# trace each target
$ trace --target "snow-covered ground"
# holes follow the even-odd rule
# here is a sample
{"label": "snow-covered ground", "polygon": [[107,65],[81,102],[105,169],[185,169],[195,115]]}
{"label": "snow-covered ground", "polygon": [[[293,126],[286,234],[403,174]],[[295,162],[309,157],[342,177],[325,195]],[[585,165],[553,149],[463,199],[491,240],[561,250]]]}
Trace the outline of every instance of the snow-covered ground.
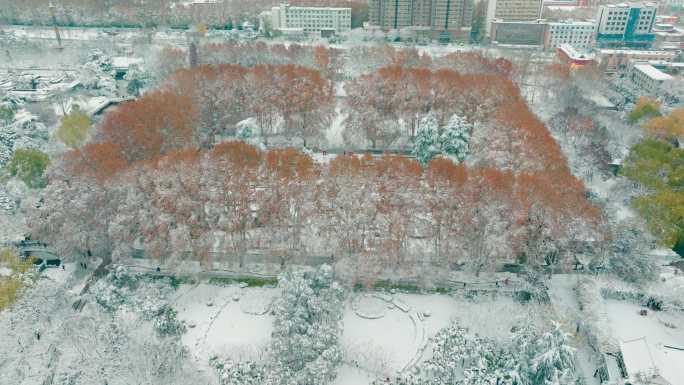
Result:
{"label": "snow-covered ground", "polygon": [[279,293],[279,289],[255,288],[240,288],[236,285],[223,287],[206,284],[192,285],[182,285],[178,291],[179,296],[172,302],[178,311],[178,318],[186,322],[189,327],[181,339],[191,353],[199,369],[210,372],[209,362],[210,358],[217,356],[234,360],[259,360],[270,340],[273,318],[269,313],[271,303]]}
{"label": "snow-covered ground", "polygon": [[[429,339],[454,321],[481,335],[502,341],[508,337],[513,326],[525,320],[542,325],[549,315],[542,305],[522,305],[507,296],[484,296],[473,301],[450,295],[388,294],[372,293],[353,293],[346,303],[343,320],[342,348],[345,353],[345,364],[340,368],[334,385],[367,385],[375,378],[393,377],[402,371],[427,358],[430,352],[423,352]],[[191,353],[197,368],[204,373],[210,372],[209,360],[215,356],[237,360],[262,360],[273,329],[269,306],[279,294],[279,289],[200,284],[196,285],[181,285],[172,304],[178,311],[178,318],[190,326],[181,339]]]}
{"label": "snow-covered ground", "polygon": [[603,305],[606,309],[613,337],[623,342],[645,337],[653,361],[661,376],[674,385],[684,384],[684,351],[666,347],[670,346],[684,349],[684,313],[671,311],[663,312],[654,312],[649,310],[645,317],[639,314],[643,307],[632,303],[608,299],[604,301]]}

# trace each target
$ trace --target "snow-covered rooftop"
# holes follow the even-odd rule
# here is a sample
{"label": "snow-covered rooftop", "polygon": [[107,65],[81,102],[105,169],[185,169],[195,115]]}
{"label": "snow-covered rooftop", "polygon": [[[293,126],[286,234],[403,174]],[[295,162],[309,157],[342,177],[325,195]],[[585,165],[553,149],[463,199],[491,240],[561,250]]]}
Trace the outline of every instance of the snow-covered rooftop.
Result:
{"label": "snow-covered rooftop", "polygon": [[643,73],[650,78],[654,80],[664,81],[671,80],[673,77],[661,71],[649,64],[635,64],[634,67],[637,70]]}
{"label": "snow-covered rooftop", "polygon": [[132,65],[138,65],[142,64],[144,60],[142,58],[134,57],[112,57],[112,66],[115,68],[127,69]]}
{"label": "snow-covered rooftop", "polygon": [[667,51],[659,50],[638,50],[616,49],[599,49],[599,54],[612,54],[635,55],[646,55],[651,56],[655,55],[668,56],[675,56],[675,53]]}
{"label": "snow-covered rooftop", "polygon": [[636,339],[620,342],[620,347],[627,372],[630,377],[634,377],[639,374],[642,374],[646,376],[653,376],[658,372],[645,337],[641,337]]}

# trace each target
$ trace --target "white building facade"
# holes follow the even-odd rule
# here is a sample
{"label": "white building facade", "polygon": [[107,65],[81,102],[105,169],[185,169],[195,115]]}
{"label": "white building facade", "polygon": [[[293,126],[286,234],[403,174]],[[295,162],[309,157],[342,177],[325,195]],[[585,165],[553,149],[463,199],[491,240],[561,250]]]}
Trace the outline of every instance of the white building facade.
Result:
{"label": "white building facade", "polygon": [[487,10],[485,18],[486,25],[485,28],[487,36],[491,36],[492,23],[496,20],[507,22],[510,21],[534,21],[541,18],[543,4],[542,0],[482,0],[487,2]]}
{"label": "white building facade", "polygon": [[351,30],[351,8],[311,7],[307,7],[291,6],[287,4],[282,4],[279,6],[273,7],[271,11],[271,27],[275,30],[295,30],[299,29],[306,33],[321,33],[321,31],[332,31],[335,33],[341,33]]}
{"label": "white building facade", "polygon": [[596,29],[596,25],[592,22],[576,21],[568,20],[570,21],[554,22],[548,23],[547,35],[545,44],[547,48],[557,48],[563,45],[569,45],[576,49],[588,49],[593,47]]}
{"label": "white building facade", "polygon": [[600,6],[598,17],[597,41],[600,46],[618,46],[637,47],[644,48],[649,46],[654,38],[652,31],[656,18],[657,8],[657,4],[653,3],[623,3]]}
{"label": "white building facade", "polygon": [[673,77],[657,69],[651,65],[646,63],[640,63],[638,64],[634,64],[630,73],[629,74],[629,78],[636,88],[638,88],[643,94],[647,95],[656,96],[660,94],[661,88],[664,84],[670,83],[673,79]]}

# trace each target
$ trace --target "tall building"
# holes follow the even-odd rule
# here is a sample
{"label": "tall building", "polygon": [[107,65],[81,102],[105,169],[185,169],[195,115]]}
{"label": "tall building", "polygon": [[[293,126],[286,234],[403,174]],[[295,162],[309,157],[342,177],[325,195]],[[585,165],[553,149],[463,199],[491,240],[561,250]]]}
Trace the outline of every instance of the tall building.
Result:
{"label": "tall building", "polygon": [[605,5],[600,7],[598,17],[597,45],[600,47],[625,47],[646,48],[650,47],[655,37],[652,30],[655,22],[656,16],[657,4],[653,3],[636,3],[628,4],[624,3],[615,5]]}
{"label": "tall building", "polygon": [[563,45],[569,45],[577,49],[587,49],[593,46],[596,28],[595,24],[591,22],[577,21],[568,20],[559,22],[549,22],[546,35],[545,44],[546,48],[557,48]]}
{"label": "tall building", "polygon": [[423,27],[429,27],[435,36],[447,31],[453,37],[468,31],[472,23],[473,5],[473,0],[369,0],[369,23],[387,30],[392,29],[399,29],[412,26]]}
{"label": "tall building", "polygon": [[503,20],[504,21],[529,21],[541,18],[542,0],[490,0],[489,5],[494,5],[494,18]]}
{"label": "tall building", "polygon": [[413,0],[412,7],[412,17],[411,26],[432,27],[432,8],[433,0]]}
{"label": "tall building", "polygon": [[472,23],[473,5],[472,1],[460,0],[433,0],[433,14],[432,27],[436,30],[447,31],[456,28],[470,27]]}
{"label": "tall building", "polygon": [[370,24],[382,27],[384,29],[398,29],[410,26],[412,26],[412,22],[413,0],[369,0],[369,20]]}
{"label": "tall building", "polygon": [[290,6],[289,4],[282,4],[279,6],[273,7],[270,14],[271,18],[271,27],[275,30],[300,30],[306,33],[311,33],[332,32],[336,33],[345,32],[351,30],[351,8],[311,7]]}
{"label": "tall building", "polygon": [[486,29],[488,37],[491,33],[492,21],[497,20],[506,22],[521,21],[533,21],[541,18],[543,0],[487,0]]}

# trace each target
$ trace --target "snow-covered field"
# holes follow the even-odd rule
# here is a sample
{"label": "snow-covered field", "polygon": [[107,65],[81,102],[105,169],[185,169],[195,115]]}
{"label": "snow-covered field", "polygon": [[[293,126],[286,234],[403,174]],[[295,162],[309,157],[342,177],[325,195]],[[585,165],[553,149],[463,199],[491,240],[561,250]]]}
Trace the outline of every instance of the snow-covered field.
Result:
{"label": "snow-covered field", "polygon": [[237,361],[244,360],[259,360],[270,339],[273,317],[269,314],[270,306],[279,293],[278,289],[256,288],[240,288],[236,285],[223,287],[206,284],[192,285],[184,285],[179,288],[177,298],[171,302],[178,311],[178,318],[186,322],[189,327],[181,339],[191,353],[199,369],[210,371],[209,359],[215,356],[226,357]]}
{"label": "snow-covered field", "polygon": [[[367,385],[375,378],[393,377],[429,356],[429,352],[424,352],[428,339],[455,321],[480,335],[502,340],[508,337],[513,326],[525,320],[542,325],[549,314],[542,305],[522,305],[507,296],[483,296],[474,301],[448,295],[432,294],[428,295],[372,292],[351,294],[345,305],[341,343],[346,356],[344,365],[340,367],[334,385]],[[200,284],[196,285],[181,285],[172,304],[178,311],[178,318],[190,326],[181,339],[190,351],[198,369],[210,373],[209,359],[216,356],[237,361],[263,359],[273,328],[273,317],[269,311],[270,305],[279,294],[279,289]]]}

